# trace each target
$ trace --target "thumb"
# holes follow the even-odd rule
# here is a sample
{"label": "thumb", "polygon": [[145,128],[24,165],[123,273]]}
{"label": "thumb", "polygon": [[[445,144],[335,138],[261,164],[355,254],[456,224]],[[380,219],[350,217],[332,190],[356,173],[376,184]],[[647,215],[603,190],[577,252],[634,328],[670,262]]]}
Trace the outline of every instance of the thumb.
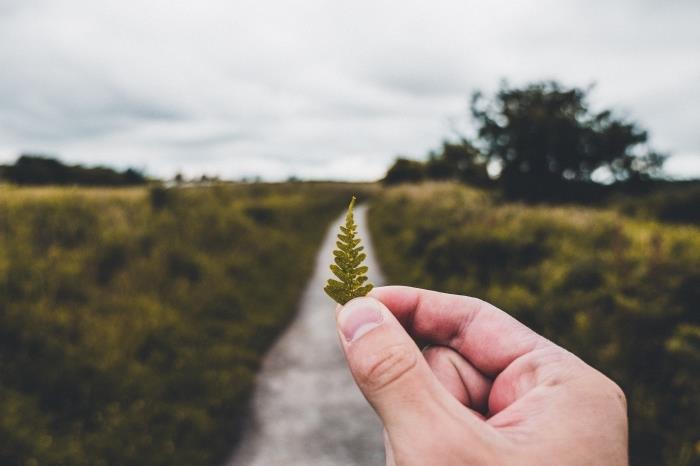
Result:
{"label": "thumb", "polygon": [[349,367],[359,388],[378,414],[389,433],[414,429],[418,422],[433,423],[445,416],[449,395],[435,377],[417,346],[391,312],[378,300],[368,297],[353,299],[340,309],[337,315],[338,332]]}

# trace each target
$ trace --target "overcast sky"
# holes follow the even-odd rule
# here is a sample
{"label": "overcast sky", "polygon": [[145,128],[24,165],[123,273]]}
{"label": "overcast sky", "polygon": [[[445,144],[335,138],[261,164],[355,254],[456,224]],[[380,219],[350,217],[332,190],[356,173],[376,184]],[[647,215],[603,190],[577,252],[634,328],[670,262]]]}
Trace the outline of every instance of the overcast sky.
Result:
{"label": "overcast sky", "polygon": [[0,162],[11,161],[23,150],[55,154],[70,162],[139,167],[157,176],[216,174],[226,177],[261,176],[269,180],[289,177],[377,179],[397,154],[420,157],[458,130],[469,132],[468,96],[475,90],[493,91],[503,77],[516,86],[532,80],[555,78],[570,86],[597,83],[591,98],[597,108],[612,107],[650,130],[652,146],[676,155],[667,163],[670,174],[700,177],[700,0],[478,0],[382,1],[274,0],[0,0]]}

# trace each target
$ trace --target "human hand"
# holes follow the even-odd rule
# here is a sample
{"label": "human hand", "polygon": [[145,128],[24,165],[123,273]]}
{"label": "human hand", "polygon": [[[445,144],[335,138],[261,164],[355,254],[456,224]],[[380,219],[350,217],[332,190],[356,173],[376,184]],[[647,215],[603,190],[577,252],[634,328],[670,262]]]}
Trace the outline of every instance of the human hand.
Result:
{"label": "human hand", "polygon": [[[627,414],[624,394],[616,384],[572,354],[534,332],[501,310],[479,299],[405,287],[392,286],[373,289],[369,297],[354,299],[339,310],[337,317],[339,335],[351,371],[360,389],[383,421],[388,465],[627,465]],[[422,353],[408,334],[434,344]]]}

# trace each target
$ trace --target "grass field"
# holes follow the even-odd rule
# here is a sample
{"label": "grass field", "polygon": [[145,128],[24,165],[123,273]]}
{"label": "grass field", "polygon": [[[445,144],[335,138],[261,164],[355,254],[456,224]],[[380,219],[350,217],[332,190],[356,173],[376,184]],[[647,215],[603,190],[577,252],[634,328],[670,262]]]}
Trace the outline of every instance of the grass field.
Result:
{"label": "grass field", "polygon": [[200,465],[220,463],[232,449],[262,355],[292,314],[311,270],[316,249],[331,219],[344,210],[351,193],[368,193],[368,187],[354,184],[283,184],[220,185],[203,188],[164,189],[159,187],[126,189],[28,188],[0,187],[0,462],[3,466],[58,465]]}
{"label": "grass field", "polygon": [[653,221],[626,217],[617,210],[564,207],[538,207],[500,203],[487,193],[451,184],[427,184],[393,188],[383,193],[370,208],[370,226],[381,264],[390,282],[476,296],[492,302],[609,375],[623,387],[629,399],[632,465],[700,465],[700,313],[700,227],[668,225]]}
{"label": "grass field", "polygon": [[390,281],[479,297],[489,300],[610,375],[625,389],[631,407],[632,465],[691,465],[700,462],[700,262],[700,227],[659,223],[631,198],[607,208],[539,207],[503,203],[491,194],[452,184],[426,184],[385,189],[377,196],[377,186],[291,182],[287,184],[223,184],[206,187],[101,189],[77,188],[16,188],[0,185],[0,465],[186,465],[218,464],[235,444],[262,355],[292,316],[313,264],[313,258],[328,223],[345,208],[351,192],[374,198],[370,212],[370,225],[379,259]]}

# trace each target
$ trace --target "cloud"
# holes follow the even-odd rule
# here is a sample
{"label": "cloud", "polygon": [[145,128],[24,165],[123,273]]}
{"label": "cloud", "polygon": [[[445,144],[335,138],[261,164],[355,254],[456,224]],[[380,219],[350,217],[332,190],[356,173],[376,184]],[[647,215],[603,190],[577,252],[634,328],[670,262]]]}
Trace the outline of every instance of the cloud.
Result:
{"label": "cloud", "polygon": [[424,155],[457,125],[468,130],[467,96],[477,88],[493,90],[503,76],[515,84],[552,77],[577,86],[598,82],[592,97],[595,106],[613,106],[649,128],[658,148],[681,154],[682,160],[669,164],[700,175],[700,142],[694,123],[700,120],[700,96],[697,84],[700,74],[700,30],[694,26],[700,16],[700,4],[690,0],[673,2],[624,0],[616,3],[583,0],[530,2],[457,0],[418,2],[371,0],[342,3],[319,0],[211,0],[204,2],[81,0],[4,0],[0,8],[0,160],[8,160],[26,150],[60,153],[67,161],[139,166],[156,175],[170,176],[179,170],[193,176],[204,172],[232,177],[262,175],[270,180],[296,176],[372,179],[380,176],[396,154]]}

